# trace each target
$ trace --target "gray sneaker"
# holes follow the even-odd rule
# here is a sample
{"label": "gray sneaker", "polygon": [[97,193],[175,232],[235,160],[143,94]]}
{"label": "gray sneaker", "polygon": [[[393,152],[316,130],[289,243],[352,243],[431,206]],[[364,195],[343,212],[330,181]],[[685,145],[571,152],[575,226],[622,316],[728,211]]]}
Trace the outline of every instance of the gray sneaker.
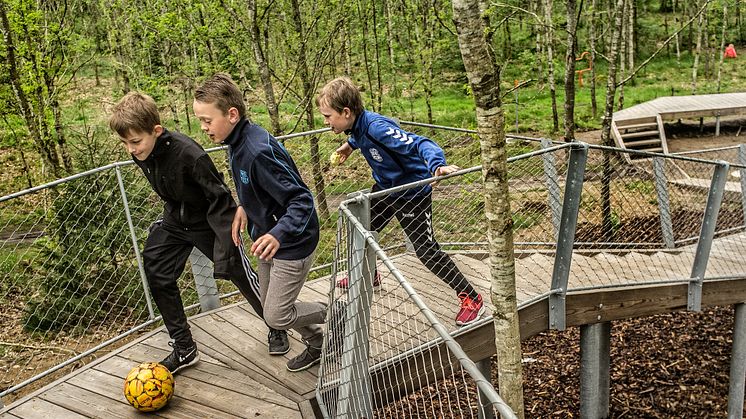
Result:
{"label": "gray sneaker", "polygon": [[270,355],[283,355],[289,352],[290,347],[287,332],[283,330],[278,330],[270,328],[268,336],[268,346]]}
{"label": "gray sneaker", "polygon": [[308,344],[307,343],[306,349],[301,353],[287,362],[287,369],[292,372],[297,372],[305,370],[319,363],[321,358],[321,348],[314,347]]}

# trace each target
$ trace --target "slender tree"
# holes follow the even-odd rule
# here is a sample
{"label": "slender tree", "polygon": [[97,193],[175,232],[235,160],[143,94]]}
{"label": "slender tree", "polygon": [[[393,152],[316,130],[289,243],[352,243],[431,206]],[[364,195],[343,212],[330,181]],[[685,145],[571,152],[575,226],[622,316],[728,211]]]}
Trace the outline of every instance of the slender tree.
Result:
{"label": "slender tree", "polygon": [[276,136],[282,134],[282,129],[280,123],[279,111],[272,82],[269,65],[266,59],[265,52],[266,48],[263,48],[260,24],[257,14],[257,7],[256,0],[248,0],[247,5],[249,16],[249,21],[248,23],[250,28],[251,42],[262,85],[264,92],[267,109],[270,119],[271,129]]}
{"label": "slender tree", "polygon": [[564,108],[565,112],[564,119],[564,135],[565,141],[570,141],[574,140],[575,126],[574,116],[575,104],[575,59],[577,47],[577,4],[575,0],[566,0],[567,22],[567,45],[564,86],[565,90],[565,97]]}
{"label": "slender tree", "polygon": [[452,0],[453,15],[458,33],[459,46],[476,105],[476,115],[482,152],[485,199],[485,209],[488,225],[488,237],[490,252],[490,267],[492,279],[491,296],[495,309],[493,313],[498,364],[498,383],[501,395],[505,401],[520,417],[524,417],[523,405],[522,376],[519,324],[515,290],[515,265],[513,247],[512,222],[508,191],[507,160],[503,113],[500,96],[500,73],[489,45],[484,38],[485,28],[477,0]]}
{"label": "slender tree", "polygon": [[544,22],[546,30],[545,38],[547,58],[547,76],[549,84],[552,107],[553,132],[557,132],[559,128],[556,94],[556,87],[554,69],[554,52],[553,43],[554,35],[552,14],[553,0],[544,0]]}
{"label": "slender tree", "polygon": [[692,68],[692,87],[691,94],[696,96],[697,92],[697,72],[698,70],[701,51],[703,26],[704,14],[700,12],[698,19],[697,37],[695,53],[694,54],[694,62]]}

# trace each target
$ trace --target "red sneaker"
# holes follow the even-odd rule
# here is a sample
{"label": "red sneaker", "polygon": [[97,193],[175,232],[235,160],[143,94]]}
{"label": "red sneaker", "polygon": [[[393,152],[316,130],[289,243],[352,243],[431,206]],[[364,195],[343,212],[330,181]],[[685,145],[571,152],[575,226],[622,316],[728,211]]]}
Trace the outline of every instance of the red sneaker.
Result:
{"label": "red sneaker", "polygon": [[467,293],[459,293],[459,299],[461,300],[460,309],[456,317],[456,324],[460,326],[469,324],[479,319],[484,314],[486,307],[484,306],[481,294],[478,295],[476,299],[470,298]]}
{"label": "red sneaker", "polygon": [[[346,289],[349,287],[349,280],[348,276],[346,276],[337,281],[336,287]],[[379,289],[382,281],[380,273],[377,270],[374,278],[373,285],[374,289]]]}

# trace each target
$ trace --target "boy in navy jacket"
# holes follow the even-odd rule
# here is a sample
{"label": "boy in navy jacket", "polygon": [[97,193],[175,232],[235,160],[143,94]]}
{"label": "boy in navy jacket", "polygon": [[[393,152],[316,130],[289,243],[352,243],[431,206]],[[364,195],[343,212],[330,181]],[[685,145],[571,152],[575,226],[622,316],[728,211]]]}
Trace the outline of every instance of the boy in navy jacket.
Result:
{"label": "boy in navy jacket", "polygon": [[299,332],[307,346],[303,352],[287,362],[287,369],[291,371],[306,370],[320,361],[323,336],[321,325],[325,322],[326,304],[322,302],[304,302],[296,301],[311,267],[315,250],[319,239],[319,224],[312,194],[303,181],[293,160],[284,148],[264,129],[248,120],[242,94],[229,75],[218,73],[203,83],[195,92],[194,111],[203,129],[214,142],[228,144],[230,164],[240,204],[235,215],[232,230],[234,243],[239,244],[241,231],[247,228],[253,241],[251,252],[259,258],[258,271],[260,294],[266,321],[270,327],[282,330],[293,328]]}
{"label": "boy in navy jacket", "polygon": [[[241,247],[233,246],[231,228],[236,205],[223,177],[203,148],[192,139],[180,133],[167,130],[162,126],[155,101],[147,95],[131,91],[114,106],[109,122],[111,129],[118,133],[124,146],[141,169],[155,191],[164,201],[163,219],[152,224],[142,255],[145,273],[153,296],[171,338],[172,353],[160,362],[174,373],[199,361],[199,353],[190,333],[177,282],[194,246],[214,262],[214,277],[232,280],[260,317],[264,315],[259,297],[257,277]],[[287,336],[284,331],[270,330],[270,345],[287,347]]]}
{"label": "boy in navy jacket", "polygon": [[[405,131],[393,120],[373,112],[365,110],[359,90],[349,78],[341,77],[328,82],[322,89],[316,101],[325,123],[337,134],[344,132],[349,135],[348,140],[335,151],[341,165],[355,149],[359,149],[370,166],[375,183],[373,191],[383,190],[436,176],[445,175],[457,171],[459,167],[447,165],[443,150],[430,139]],[[472,286],[447,254],[443,252],[434,237],[431,216],[431,185],[419,188],[413,188],[371,201],[371,231],[381,231],[395,216],[413,245],[418,257],[428,269],[454,289],[460,301],[460,309],[455,319],[457,325],[465,325],[476,321],[485,311],[482,297]],[[348,278],[342,278],[337,285],[343,288],[348,288]],[[380,285],[380,277],[376,272],[374,286]]]}

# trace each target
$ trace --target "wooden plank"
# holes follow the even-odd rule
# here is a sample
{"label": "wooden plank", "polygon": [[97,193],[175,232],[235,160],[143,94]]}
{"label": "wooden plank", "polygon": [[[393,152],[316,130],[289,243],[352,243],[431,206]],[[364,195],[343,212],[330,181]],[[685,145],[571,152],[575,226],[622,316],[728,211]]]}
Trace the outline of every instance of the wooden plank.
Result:
{"label": "wooden plank", "polygon": [[80,387],[72,383],[61,383],[53,389],[41,394],[39,398],[77,412],[85,416],[99,418],[132,418],[143,417],[140,413],[126,402],[123,395],[120,381],[119,395],[122,401],[113,400],[112,398],[101,395],[84,387]]}
{"label": "wooden plank", "polygon": [[[250,377],[230,368],[207,362],[200,362],[192,367],[180,371],[176,378],[183,376],[194,380],[201,381],[212,387],[228,389],[249,396],[292,410],[296,409],[298,403],[281,395]],[[96,367],[96,370],[124,379],[125,375],[134,364],[130,359],[119,357],[113,357]],[[161,351],[152,350],[155,355]]]}
{"label": "wooden plank", "polygon": [[[292,391],[297,394],[305,393],[308,388],[314,388],[316,383],[315,376],[307,372],[295,373],[288,371],[280,356],[275,361],[273,356],[269,355],[266,343],[261,342],[224,319],[213,316],[205,317],[194,323],[206,333],[219,340],[222,346],[230,348],[229,352],[222,352],[227,355],[231,353],[231,358],[243,366],[251,366],[250,370],[261,370],[264,376],[268,375]],[[262,339],[266,339],[266,335],[262,334]],[[234,368],[232,364],[226,364]]]}
{"label": "wooden plank", "polygon": [[[635,141],[631,142],[626,140],[635,138],[655,136],[658,137],[659,133],[657,130],[647,130],[649,131],[629,132],[621,133],[622,139],[625,139],[625,144],[629,147],[631,143],[639,145],[640,141]],[[658,140],[658,138],[655,139]]]}
{"label": "wooden plank", "polygon": [[74,419],[85,418],[85,416],[37,397],[34,397],[18,405],[2,415],[3,418],[12,417],[35,419],[42,418],[69,419]]}
{"label": "wooden plank", "polygon": [[313,419],[322,417],[320,411],[314,410],[314,403],[310,400],[305,400],[305,401],[298,403],[298,405],[300,412],[301,418],[306,419]]}
{"label": "wooden plank", "polygon": [[[155,413],[157,416],[183,419],[199,417],[221,418],[226,417],[241,417],[241,415],[234,415],[231,411],[208,400],[211,390],[206,388],[201,398],[192,396],[195,391],[194,386],[187,378],[176,376],[174,388],[175,392],[167,407]],[[143,417],[127,404],[122,391],[123,378],[115,376],[96,370],[89,369],[85,373],[72,378],[68,384],[90,390],[87,396],[91,397],[95,394],[99,398],[103,398],[100,404],[124,406],[128,412],[133,412],[135,417]],[[107,417],[104,415],[97,415],[94,410],[80,411],[92,417]],[[53,390],[49,393],[58,393]],[[94,409],[96,406],[86,408]]]}

